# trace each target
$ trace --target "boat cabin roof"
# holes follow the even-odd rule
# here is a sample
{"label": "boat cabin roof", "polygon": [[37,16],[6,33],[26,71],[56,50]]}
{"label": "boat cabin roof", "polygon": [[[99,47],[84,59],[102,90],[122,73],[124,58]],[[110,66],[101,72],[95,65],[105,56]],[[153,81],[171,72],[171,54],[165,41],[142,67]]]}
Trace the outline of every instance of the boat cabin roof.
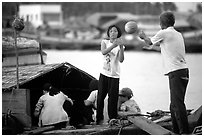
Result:
{"label": "boat cabin roof", "polygon": [[[20,66],[18,67],[19,81],[19,87],[29,87],[27,86],[23,86],[30,82],[31,83],[37,83],[46,81],[49,82],[58,83],[58,85],[62,85],[60,83],[60,81],[68,82],[72,85],[76,85],[76,87],[78,87],[77,85],[81,85],[76,83],[78,81],[84,82],[87,78],[90,79],[95,79],[94,77],[85,72],[66,62],[63,63],[49,64],[32,65],[24,66]],[[8,90],[15,88],[17,86],[17,82],[16,67],[2,67],[2,89],[5,90],[7,89]],[[40,78],[38,82],[33,82],[39,79],[36,78]],[[67,78],[70,78],[70,80],[68,79],[67,81]],[[63,76],[64,78],[64,79],[62,78]]]}
{"label": "boat cabin roof", "polygon": [[[36,65],[23,66],[19,66],[18,70],[19,72],[19,85],[21,85],[36,78],[49,72],[66,64],[64,63],[60,64],[56,64]],[[17,84],[16,67],[3,67],[2,70],[2,89],[8,89],[16,87]]]}

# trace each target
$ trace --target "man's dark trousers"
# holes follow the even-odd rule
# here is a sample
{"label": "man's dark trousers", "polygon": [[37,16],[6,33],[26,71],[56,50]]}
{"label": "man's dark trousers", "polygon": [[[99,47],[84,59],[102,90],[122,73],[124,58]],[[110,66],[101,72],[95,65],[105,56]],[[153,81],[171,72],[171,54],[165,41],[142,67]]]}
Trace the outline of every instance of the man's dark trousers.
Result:
{"label": "man's dark trousers", "polygon": [[184,104],[186,89],[188,84],[189,78],[189,71],[186,67],[186,69],[182,69],[171,72],[168,74],[169,78],[170,96],[170,109],[174,133],[179,134],[189,134],[189,128],[187,114],[185,103]]}

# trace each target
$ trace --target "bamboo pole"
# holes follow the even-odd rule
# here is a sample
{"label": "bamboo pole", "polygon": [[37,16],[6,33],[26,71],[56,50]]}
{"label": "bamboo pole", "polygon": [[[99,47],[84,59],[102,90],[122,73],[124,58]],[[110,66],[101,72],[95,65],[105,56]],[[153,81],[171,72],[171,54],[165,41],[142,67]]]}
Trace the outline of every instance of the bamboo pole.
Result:
{"label": "bamboo pole", "polygon": [[16,71],[17,85],[17,89],[19,89],[19,68],[18,57],[18,53],[17,40],[17,32],[15,28],[13,26],[14,34],[14,43],[15,47],[16,61]]}
{"label": "bamboo pole", "polygon": [[18,58],[18,54],[17,39],[17,31],[15,27],[15,23],[17,16],[17,4],[15,7],[15,17],[12,25],[14,32],[14,43],[15,47],[16,59],[16,77],[17,87],[15,88],[19,89],[19,69]]}

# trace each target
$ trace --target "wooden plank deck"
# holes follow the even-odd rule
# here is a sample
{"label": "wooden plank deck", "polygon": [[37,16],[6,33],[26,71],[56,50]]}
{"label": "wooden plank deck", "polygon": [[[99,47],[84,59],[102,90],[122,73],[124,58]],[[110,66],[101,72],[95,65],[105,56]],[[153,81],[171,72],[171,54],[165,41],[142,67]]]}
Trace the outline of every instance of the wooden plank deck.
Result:
{"label": "wooden plank deck", "polygon": [[151,135],[170,135],[174,134],[174,133],[170,131],[167,129],[166,129],[152,121],[152,120],[147,119],[146,117],[142,116],[142,114],[138,114],[138,115],[131,112],[122,112],[118,114],[122,117],[125,117],[130,121],[137,127],[145,131]]}
{"label": "wooden plank deck", "polygon": [[150,120],[142,116],[130,116],[132,117],[128,117],[128,121],[129,120],[135,125],[145,131],[152,135],[170,135],[174,134],[174,133],[164,128]]}

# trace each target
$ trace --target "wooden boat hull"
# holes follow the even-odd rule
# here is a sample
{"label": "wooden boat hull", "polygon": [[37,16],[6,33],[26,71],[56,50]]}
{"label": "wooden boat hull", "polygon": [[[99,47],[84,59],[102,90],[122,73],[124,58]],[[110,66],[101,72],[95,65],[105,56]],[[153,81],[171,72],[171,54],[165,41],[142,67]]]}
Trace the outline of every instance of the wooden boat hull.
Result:
{"label": "wooden boat hull", "polygon": [[[172,125],[170,117],[162,117],[160,121],[158,118],[158,120],[154,122],[144,116],[131,116],[131,117],[127,119],[132,122],[132,123],[124,125],[119,125],[111,126],[110,124],[102,125],[86,125],[82,128],[78,129],[76,129],[70,126],[65,127],[67,128],[59,129],[55,129],[51,126],[38,129],[32,131],[24,132],[27,134],[32,134],[53,135],[151,135],[171,135],[175,134],[171,131],[172,129]],[[198,109],[188,116],[190,131],[192,134],[201,135],[202,133],[202,106],[198,108]],[[124,112],[124,116],[126,115]]]}
{"label": "wooden boat hull", "polygon": [[[18,131],[11,132],[12,128],[10,132],[6,132],[6,130],[10,124],[8,118],[4,118],[8,115],[8,108],[11,112],[12,116],[16,117],[21,122],[22,126],[29,130],[24,134],[54,134],[61,135],[59,134],[73,135],[75,134],[80,135],[85,134],[98,135],[126,134],[125,135],[132,134],[142,135],[151,134],[168,134],[172,127],[171,121],[161,121],[157,123],[153,123],[147,119],[142,117],[134,117],[127,119],[133,123],[132,125],[111,127],[107,125],[102,126],[92,125],[86,125],[81,129],[71,129],[68,127],[64,129],[58,130],[53,129],[53,127],[46,127],[46,130],[41,128],[39,129],[33,130],[33,127],[37,127],[38,119],[33,116],[34,109],[37,102],[42,93],[44,83],[48,82],[58,88],[74,100],[76,101],[85,100],[89,95],[91,91],[89,89],[89,84],[91,80],[95,79],[94,77],[70,64],[65,62],[60,64],[35,65],[27,66],[19,66],[19,85],[20,89],[13,90],[16,86],[16,71],[15,67],[2,67],[2,111],[3,115],[2,120],[3,130],[3,134],[19,134]],[[192,132],[195,127],[202,125],[202,106],[190,116],[189,114],[189,124]],[[161,128],[161,126],[166,128],[167,130]],[[16,129],[19,126],[15,126]]]}
{"label": "wooden boat hull", "polygon": [[93,125],[87,125],[82,129],[67,129],[67,128],[59,130],[46,131],[41,133],[43,135],[148,135],[148,133],[135,126],[134,125],[121,128],[119,127],[113,127],[111,128],[107,125],[103,126]]}

